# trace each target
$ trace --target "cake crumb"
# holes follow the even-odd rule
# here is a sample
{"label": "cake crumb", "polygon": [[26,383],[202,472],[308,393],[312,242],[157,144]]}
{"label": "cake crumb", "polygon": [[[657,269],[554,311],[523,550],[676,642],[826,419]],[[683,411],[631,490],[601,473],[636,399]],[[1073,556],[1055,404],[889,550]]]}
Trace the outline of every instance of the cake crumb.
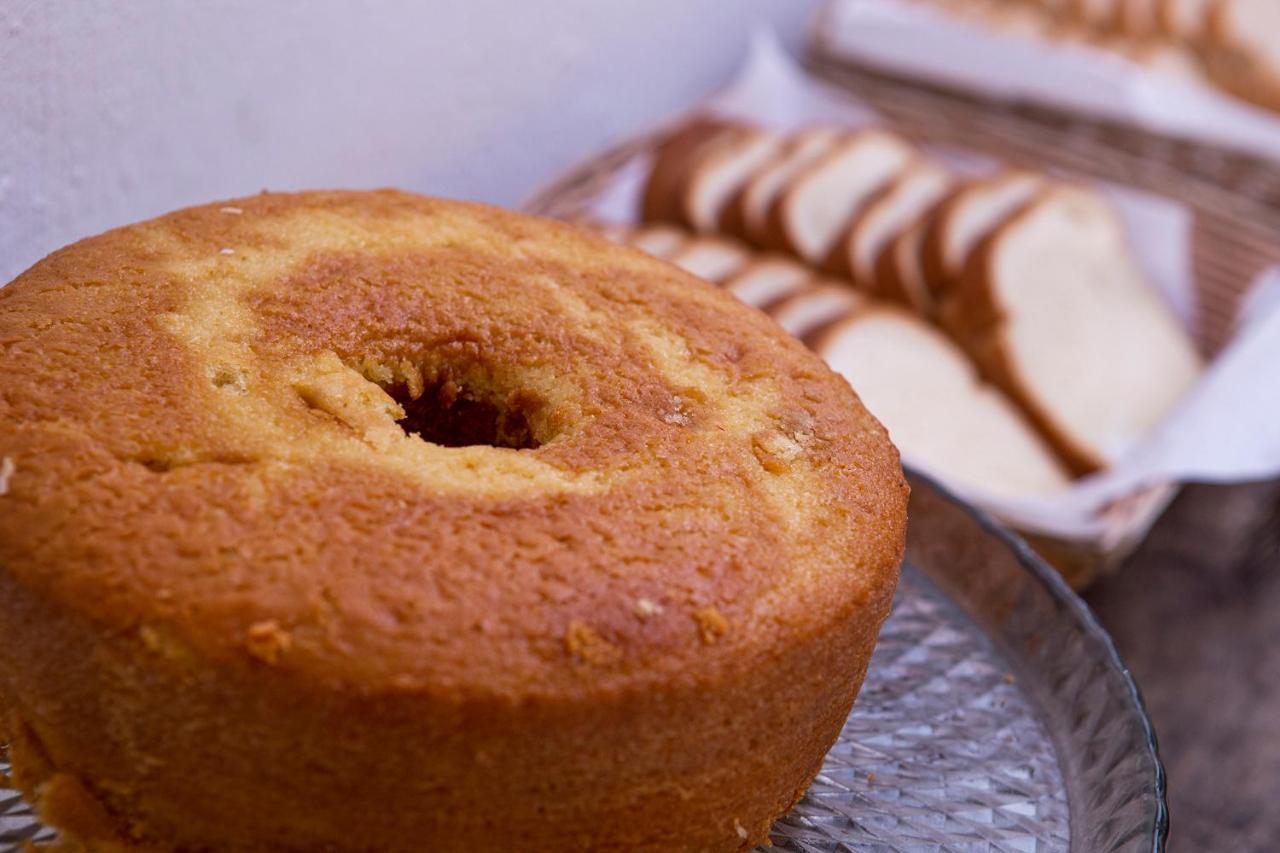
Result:
{"label": "cake crumb", "polygon": [[640,598],[635,602],[634,611],[642,620],[662,613],[664,609],[662,606],[651,600],[646,598]]}
{"label": "cake crumb", "polygon": [[4,456],[0,463],[0,496],[8,494],[10,486],[11,480],[16,470],[16,466],[12,458],[8,456]]}
{"label": "cake crumb", "polygon": [[876,774],[873,772],[868,772],[866,778],[868,783],[873,783],[876,781]]}
{"label": "cake crumb", "polygon": [[749,835],[747,830],[736,817],[734,820],[734,830],[738,837],[744,841],[748,839]]}
{"label": "cake crumb", "polygon": [[243,210],[241,208],[232,206],[228,206],[220,208],[220,212],[224,214],[235,215],[239,215],[243,214]]}
{"label": "cake crumb", "polygon": [[570,656],[581,662],[594,665],[604,665],[616,661],[620,655],[619,650],[590,626],[575,620],[570,623],[563,639],[565,648]]}
{"label": "cake crumb", "polygon": [[707,607],[694,612],[694,618],[697,622],[699,635],[703,643],[710,645],[715,643],[729,631],[729,623],[719,611],[712,607]]}
{"label": "cake crumb", "polygon": [[1004,673],[1003,678],[1004,682],[1008,684],[1016,684],[1016,677],[1011,673]]}
{"label": "cake crumb", "polygon": [[662,415],[662,420],[666,423],[672,425],[688,425],[691,420],[689,414],[683,410],[684,400],[681,396],[673,396],[673,410]]}
{"label": "cake crumb", "polygon": [[284,653],[292,646],[292,638],[289,632],[281,628],[276,620],[266,620],[252,624],[246,633],[246,648],[251,655],[268,664],[275,665]]}
{"label": "cake crumb", "polygon": [[223,248],[220,250],[220,254],[225,255],[232,255],[236,252],[231,248]]}

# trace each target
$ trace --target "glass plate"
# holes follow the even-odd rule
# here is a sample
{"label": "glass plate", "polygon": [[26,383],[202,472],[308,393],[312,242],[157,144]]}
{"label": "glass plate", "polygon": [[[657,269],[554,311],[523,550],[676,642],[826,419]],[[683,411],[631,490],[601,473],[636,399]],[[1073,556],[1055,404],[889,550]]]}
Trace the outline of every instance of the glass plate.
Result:
{"label": "glass plate", "polygon": [[[805,798],[773,831],[774,850],[831,853],[838,851],[1070,851],[1084,853],[1163,850],[1167,833],[1165,779],[1153,731],[1136,688],[1110,640],[1081,600],[1024,545],[923,477],[913,474],[907,559],[893,611],[882,632],[864,687],[837,743]],[[52,839],[15,791],[0,790],[0,851],[16,850],[23,841]]]}

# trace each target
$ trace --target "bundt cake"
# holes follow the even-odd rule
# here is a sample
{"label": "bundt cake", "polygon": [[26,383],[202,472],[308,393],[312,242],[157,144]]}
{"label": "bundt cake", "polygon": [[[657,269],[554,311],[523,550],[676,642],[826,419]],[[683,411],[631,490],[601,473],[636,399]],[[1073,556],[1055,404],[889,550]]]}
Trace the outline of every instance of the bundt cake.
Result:
{"label": "bundt cake", "polygon": [[469,204],[379,191],[269,194],[193,208],[87,239],[50,255],[0,292],[0,694],[15,781],[65,837],[92,849],[469,851],[732,850],[754,846],[803,794],[851,708],[894,588],[904,540],[907,488],[891,441],[844,381],[762,315],[671,265],[565,225]]}

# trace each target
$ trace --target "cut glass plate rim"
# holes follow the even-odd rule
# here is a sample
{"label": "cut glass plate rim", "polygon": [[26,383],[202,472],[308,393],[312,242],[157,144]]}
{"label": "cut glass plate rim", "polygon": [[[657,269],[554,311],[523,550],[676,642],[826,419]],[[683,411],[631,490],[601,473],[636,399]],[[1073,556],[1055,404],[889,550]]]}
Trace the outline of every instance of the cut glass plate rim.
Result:
{"label": "cut glass plate rim", "polygon": [[1166,850],[1170,823],[1168,800],[1167,771],[1161,758],[1156,731],[1137,681],[1124,661],[1114,640],[1085,601],[1072,589],[1059,572],[1035,552],[1025,540],[1003,525],[990,513],[964,500],[933,477],[913,467],[903,465],[914,489],[921,483],[972,518],[985,533],[1002,543],[1013,555],[1025,570],[1079,627],[1084,635],[1098,644],[1105,664],[1121,678],[1132,706],[1133,718],[1141,727],[1145,749],[1153,770],[1152,787],[1155,809],[1150,836],[1152,853],[1162,853]]}

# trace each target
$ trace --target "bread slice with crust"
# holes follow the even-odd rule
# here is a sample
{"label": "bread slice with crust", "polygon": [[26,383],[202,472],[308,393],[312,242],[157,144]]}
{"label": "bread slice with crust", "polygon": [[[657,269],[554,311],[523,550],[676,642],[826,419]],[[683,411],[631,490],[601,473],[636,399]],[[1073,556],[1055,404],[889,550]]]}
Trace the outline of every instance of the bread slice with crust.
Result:
{"label": "bread slice with crust", "polygon": [[1006,396],[980,380],[977,371],[959,347],[938,330],[905,310],[875,303],[826,328],[813,342],[814,349],[855,387],[864,404],[883,423],[906,460],[961,490],[1003,497],[1020,497],[1050,493],[1064,488],[1070,483],[1067,471]]}
{"label": "bread slice with crust", "polygon": [[725,233],[740,237],[759,246],[766,240],[767,215],[776,196],[794,176],[830,149],[844,133],[836,128],[819,126],[798,131],[787,140],[781,150],[752,174],[724,207],[719,228]]}
{"label": "bread slice with crust", "polygon": [[663,224],[640,226],[630,233],[625,242],[631,246],[659,258],[668,258],[677,251],[688,241],[690,235],[683,229]]}
{"label": "bread slice with crust", "polygon": [[1108,31],[1116,29],[1120,18],[1119,6],[1123,0],[1070,0],[1068,12],[1069,18],[1075,23],[1092,32]]}
{"label": "bread slice with crust", "polygon": [[1197,44],[1203,40],[1208,33],[1209,14],[1216,0],[1157,0],[1156,16],[1161,32],[1168,37],[1184,43]]}
{"label": "bread slice with crust", "polygon": [[1209,15],[1206,51],[1206,65],[1211,78],[1228,91],[1246,100],[1270,109],[1280,111],[1280,3],[1275,0],[1224,0],[1212,8]]}
{"label": "bread slice with crust", "polygon": [[752,253],[736,241],[710,236],[695,236],[684,243],[666,259],[672,263],[701,278],[718,284],[727,279],[752,260]]}
{"label": "bread slice with crust", "polygon": [[927,160],[921,160],[905,169],[885,190],[855,215],[844,235],[836,245],[828,268],[850,277],[858,288],[872,293],[881,290],[876,270],[877,263],[885,247],[939,203],[951,189],[955,180],[951,172],[940,165]]}
{"label": "bread slice with crust", "polygon": [[913,146],[895,134],[876,129],[861,131],[844,140],[796,176],[776,199],[768,215],[767,242],[770,247],[791,253],[816,266],[827,258],[835,241],[861,206],[897,176],[917,155]]}
{"label": "bread slice with crust", "polygon": [[740,188],[767,162],[778,152],[781,146],[780,137],[773,131],[744,125],[740,130],[728,135],[721,143],[710,146],[691,168],[687,183],[682,189],[681,207],[685,221],[696,231],[709,232],[718,230],[723,211]]}
{"label": "bread slice with crust", "polygon": [[852,290],[846,283],[827,280],[810,284],[791,295],[766,307],[767,311],[782,328],[790,334],[808,343],[807,337],[865,304],[867,298]]}
{"label": "bread slice with crust", "polygon": [[756,259],[744,266],[722,284],[724,288],[741,301],[758,308],[764,308],[794,293],[813,280],[813,275],[809,268],[787,258],[759,254]]}
{"label": "bread slice with crust", "polygon": [[1044,187],[1046,180],[1041,174],[1026,171],[1014,170],[974,181],[956,192],[933,216],[925,232],[922,247],[922,261],[926,281],[937,297],[945,294],[964,271],[970,254],[988,234],[1024,206]]}
{"label": "bread slice with crust", "polygon": [[692,170],[709,151],[735,137],[739,132],[739,124],[706,116],[693,119],[660,144],[655,151],[654,160],[642,192],[640,203],[640,219],[647,222],[670,222],[688,226],[682,207],[683,192]]}
{"label": "bread slice with crust", "polygon": [[926,217],[892,240],[881,254],[876,264],[877,294],[889,300],[906,305],[924,317],[931,317],[936,313],[937,305],[933,290],[927,282],[922,256],[925,233],[928,221]]}
{"label": "bread slice with crust", "polygon": [[740,122],[715,118],[700,118],[689,123],[659,146],[641,197],[641,219],[651,222],[672,222],[698,230],[715,230],[721,209],[741,182],[773,153],[780,142],[775,132]]}
{"label": "bread slice with crust", "polygon": [[1123,454],[1160,421],[1197,378],[1201,363],[1190,338],[1130,257],[1123,224],[1108,201],[1094,190],[1060,185],[1048,191],[993,234],[971,262],[950,303],[949,325],[986,374],[1017,400],[1071,469],[1080,475],[1105,467]]}
{"label": "bread slice with crust", "polygon": [[1147,39],[1157,34],[1159,30],[1157,0],[1120,0],[1117,12],[1117,29],[1122,36],[1133,39]]}

